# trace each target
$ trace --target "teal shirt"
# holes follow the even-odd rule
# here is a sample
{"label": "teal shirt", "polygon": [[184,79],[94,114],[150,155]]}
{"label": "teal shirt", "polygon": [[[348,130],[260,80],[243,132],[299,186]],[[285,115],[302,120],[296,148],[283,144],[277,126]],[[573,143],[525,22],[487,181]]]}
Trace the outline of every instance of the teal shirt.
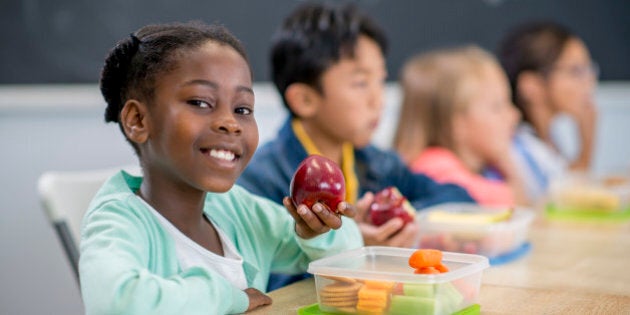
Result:
{"label": "teal shirt", "polygon": [[[250,304],[247,295],[213,270],[197,267],[182,270],[177,260],[173,239],[150,211],[134,193],[139,189],[142,179],[121,171],[106,182],[94,198],[83,220],[79,269],[82,295],[87,314],[223,314],[244,312]],[[270,272],[301,273],[305,271],[310,261],[346,250],[362,246],[361,234],[353,220],[343,217],[343,227],[309,240],[300,239],[294,232],[295,223],[284,207],[267,199],[256,196],[236,185],[227,193],[208,193],[204,209],[205,214],[227,235],[243,258],[243,267],[249,287],[265,291]]]}

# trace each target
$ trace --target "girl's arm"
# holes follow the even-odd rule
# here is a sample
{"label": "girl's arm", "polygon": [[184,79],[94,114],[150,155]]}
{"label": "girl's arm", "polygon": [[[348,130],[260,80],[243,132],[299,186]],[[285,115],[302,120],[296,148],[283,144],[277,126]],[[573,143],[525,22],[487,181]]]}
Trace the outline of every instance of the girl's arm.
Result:
{"label": "girl's arm", "polygon": [[578,125],[580,141],[580,150],[576,160],[571,161],[570,168],[576,170],[588,170],[590,167],[592,159],[592,154],[594,147],[594,142],[597,117],[597,112],[595,106],[592,104],[587,105],[578,113],[572,114],[576,120]]}
{"label": "girl's arm", "polygon": [[531,204],[527,197],[524,184],[524,180],[516,165],[513,153],[508,149],[507,152],[500,154],[496,157],[492,163],[492,166],[496,167],[503,177],[505,182],[507,183],[511,190],[514,198],[514,203],[517,205],[526,205]]}
{"label": "girl's arm", "polygon": [[[351,249],[360,248],[363,244],[362,237],[354,220],[341,215],[341,226],[337,229],[330,229],[326,228],[327,232],[308,238],[300,237],[296,231],[295,213],[290,214],[290,205],[286,208],[270,200],[240,190],[241,196],[238,201],[243,203],[241,207],[252,210],[247,217],[243,217],[243,220],[247,220],[250,231],[255,237],[255,243],[258,247],[262,247],[266,249],[258,254],[267,255],[272,262],[270,267],[272,272],[292,274],[296,274],[305,272],[310,262],[317,259]],[[256,248],[258,252],[262,248]],[[298,210],[293,208],[294,212]]]}
{"label": "girl's arm", "polygon": [[229,237],[233,237],[233,241],[249,268],[243,268],[252,271],[249,275],[255,275],[252,279],[252,286],[260,290],[266,288],[269,273],[298,274],[304,273],[311,261],[347,250],[359,248],[363,245],[362,238],[354,220],[341,215],[341,228],[307,239],[298,236],[296,232],[296,224],[295,220],[284,206],[269,199],[251,193],[236,184],[229,193],[213,194],[209,193],[206,202],[208,207],[224,210],[214,212],[211,216]]}

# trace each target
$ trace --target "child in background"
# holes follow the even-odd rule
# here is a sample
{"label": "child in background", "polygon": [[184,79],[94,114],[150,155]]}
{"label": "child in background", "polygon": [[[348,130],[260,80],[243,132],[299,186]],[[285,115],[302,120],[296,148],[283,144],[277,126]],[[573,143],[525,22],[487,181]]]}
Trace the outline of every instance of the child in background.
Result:
{"label": "child in background", "polygon": [[[432,51],[412,58],[403,67],[400,80],[403,103],[393,145],[414,172],[426,174],[440,183],[454,183],[464,187],[479,204],[491,206],[512,206],[524,202],[521,179],[510,152],[512,137],[519,118],[518,112],[511,103],[508,81],[499,64],[491,54],[475,46]],[[496,169],[504,180],[484,178],[483,173],[490,168]]]}
{"label": "child in background", "polygon": [[514,143],[518,156],[517,160],[525,178],[529,198],[533,201],[537,201],[545,194],[551,178],[563,174],[567,168],[586,172],[590,166],[594,143],[596,124],[596,107],[593,99],[598,69],[591,59],[589,52],[583,41],[564,27],[552,22],[533,22],[520,25],[506,35],[501,44],[498,55],[510,81],[514,102],[522,114],[522,122],[517,131]]}
{"label": "child in background", "polygon": [[[373,193],[394,185],[410,200],[417,209],[448,201],[472,201],[466,191],[456,185],[439,185],[426,176],[413,174],[394,152],[384,152],[369,143],[381,116],[386,71],[384,56],[387,44],[384,33],[373,21],[352,6],[339,6],[317,3],[307,3],[300,6],[287,17],[274,38],[271,51],[272,77],[290,115],[275,139],[260,148],[239,180],[240,184],[253,192],[277,201],[287,194],[292,175],[301,161],[311,154],[320,154],[340,164],[345,177],[347,192],[346,200],[357,205],[359,225],[366,245],[416,246],[418,229],[415,224],[405,224],[401,219],[395,218],[378,227],[368,223],[366,219],[367,209],[374,198]],[[293,280],[280,279],[271,289],[284,285]]]}
{"label": "child in background", "polygon": [[[118,44],[107,57],[101,79],[101,91],[107,103],[105,118],[107,122],[116,122],[137,153],[144,177],[135,177],[122,171],[108,180],[96,195],[84,217],[79,268],[82,295],[87,314],[210,314],[241,313],[272,302],[263,292],[270,272],[303,273],[309,261],[362,245],[361,236],[353,220],[335,215],[320,203],[310,209],[303,205],[293,205],[289,198],[284,198],[284,206],[251,194],[234,183],[252,157],[258,142],[258,132],[254,114],[254,99],[251,70],[245,52],[239,41],[223,27],[195,23],[155,25],[142,28]],[[344,202],[336,210],[348,216],[354,216],[354,207]]]}

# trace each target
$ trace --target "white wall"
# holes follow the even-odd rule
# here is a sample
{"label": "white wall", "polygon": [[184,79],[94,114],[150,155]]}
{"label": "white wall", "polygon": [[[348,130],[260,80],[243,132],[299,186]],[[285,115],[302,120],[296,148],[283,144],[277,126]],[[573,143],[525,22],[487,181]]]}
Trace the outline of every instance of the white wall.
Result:
{"label": "white wall", "polygon": [[[36,180],[45,170],[76,170],[134,164],[136,160],[129,145],[125,142],[116,125],[103,123],[104,105],[96,85],[72,86],[0,86],[0,195],[0,314],[82,314],[82,306],[79,291],[54,230],[48,223],[40,206],[36,192]],[[625,137],[630,136],[630,82],[610,83],[601,84],[597,97],[600,108],[598,138],[594,169],[598,171],[627,166],[630,162],[630,148]],[[272,87],[268,84],[258,83],[256,87],[256,111],[262,143],[274,136],[287,115]],[[381,125],[377,131],[374,142],[381,147],[388,147],[397,118],[399,97],[397,87],[393,84],[387,87],[387,102]]]}

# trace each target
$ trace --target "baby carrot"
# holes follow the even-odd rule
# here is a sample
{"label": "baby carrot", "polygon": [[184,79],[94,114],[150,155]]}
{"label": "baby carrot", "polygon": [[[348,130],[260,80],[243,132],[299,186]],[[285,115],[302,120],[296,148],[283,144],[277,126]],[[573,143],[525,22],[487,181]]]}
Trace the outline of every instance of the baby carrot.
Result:
{"label": "baby carrot", "polygon": [[433,267],[437,266],[441,264],[442,257],[442,253],[440,250],[432,249],[419,249],[412,254],[409,259],[409,266],[415,269],[419,269],[423,267]]}
{"label": "baby carrot", "polygon": [[441,273],[448,272],[449,270],[447,266],[441,263],[439,265],[433,266]]}
{"label": "baby carrot", "polygon": [[417,269],[413,272],[416,274],[437,274],[441,273],[439,270],[434,267],[422,267]]}

